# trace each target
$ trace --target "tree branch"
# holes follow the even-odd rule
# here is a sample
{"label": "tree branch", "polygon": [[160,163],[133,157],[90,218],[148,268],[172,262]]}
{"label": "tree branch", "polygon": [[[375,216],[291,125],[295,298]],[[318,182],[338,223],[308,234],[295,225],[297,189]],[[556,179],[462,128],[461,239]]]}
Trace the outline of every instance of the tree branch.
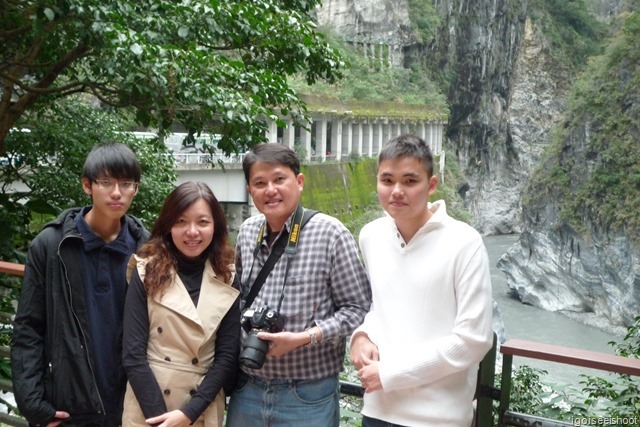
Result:
{"label": "tree branch", "polygon": [[11,30],[4,31],[0,32],[0,40],[1,40],[6,43],[9,40],[16,38],[29,32],[29,30],[33,27],[30,25],[25,25],[25,26]]}
{"label": "tree branch", "polygon": [[53,94],[66,91],[68,90],[72,90],[78,87],[86,86],[88,82],[78,82],[70,83],[66,85],[58,87],[52,88],[47,88],[27,85],[19,79],[16,78],[5,73],[0,72],[0,77],[9,81],[19,87],[26,92],[33,93],[40,95]]}

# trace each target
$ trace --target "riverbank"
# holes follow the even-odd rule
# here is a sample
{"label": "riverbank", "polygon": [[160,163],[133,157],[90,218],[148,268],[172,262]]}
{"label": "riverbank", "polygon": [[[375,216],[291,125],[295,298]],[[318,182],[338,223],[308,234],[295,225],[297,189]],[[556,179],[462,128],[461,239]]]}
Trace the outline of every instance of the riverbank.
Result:
{"label": "riverbank", "polygon": [[619,325],[612,325],[606,317],[599,316],[594,313],[577,312],[567,311],[560,311],[560,313],[571,319],[588,326],[593,327],[620,338],[624,337],[627,332],[627,328]]}
{"label": "riverbank", "polygon": [[[507,339],[520,339],[605,353],[614,354],[610,341],[621,341],[624,334],[622,329],[612,327],[601,319],[596,319],[588,313],[571,313],[549,312],[530,305],[523,304],[516,298],[512,297],[508,287],[505,274],[496,267],[497,261],[518,239],[518,235],[500,235],[496,236],[488,236],[483,239],[489,255],[494,299],[502,316]],[[581,379],[580,374],[599,375],[600,371],[519,357],[515,359],[516,365],[526,365],[547,371],[544,381],[559,384],[577,384]]]}

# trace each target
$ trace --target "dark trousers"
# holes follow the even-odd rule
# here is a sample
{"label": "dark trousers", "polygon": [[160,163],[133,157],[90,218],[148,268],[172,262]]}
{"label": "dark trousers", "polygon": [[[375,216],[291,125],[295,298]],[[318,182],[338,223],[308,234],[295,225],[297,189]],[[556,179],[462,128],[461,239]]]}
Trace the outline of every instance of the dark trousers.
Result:
{"label": "dark trousers", "polygon": [[369,417],[363,415],[362,422],[362,427],[407,427],[397,424],[395,424],[385,421]]}

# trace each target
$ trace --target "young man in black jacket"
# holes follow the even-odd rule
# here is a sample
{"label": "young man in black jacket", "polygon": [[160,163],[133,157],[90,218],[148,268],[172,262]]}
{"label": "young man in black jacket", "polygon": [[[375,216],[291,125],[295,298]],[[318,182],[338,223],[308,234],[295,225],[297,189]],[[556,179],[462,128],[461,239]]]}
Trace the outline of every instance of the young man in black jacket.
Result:
{"label": "young man in black jacket", "polygon": [[122,403],[126,382],[121,360],[122,317],[126,287],[126,269],[129,258],[149,236],[139,219],[126,214],[138,190],[141,172],[138,160],[129,148],[117,142],[95,147],[86,159],[81,180],[84,192],[92,198],[92,205],[65,210],[57,219],[47,224],[31,243],[28,254],[20,300],[15,318],[11,357],[15,398],[21,413],[32,425],[54,427],[60,425],[114,427],[121,424]]}

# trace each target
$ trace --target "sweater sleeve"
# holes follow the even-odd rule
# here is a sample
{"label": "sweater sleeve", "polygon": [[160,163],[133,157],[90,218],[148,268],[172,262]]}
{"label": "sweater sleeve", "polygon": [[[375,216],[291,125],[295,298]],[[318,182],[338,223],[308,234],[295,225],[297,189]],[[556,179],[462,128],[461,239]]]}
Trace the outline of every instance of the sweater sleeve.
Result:
{"label": "sweater sleeve", "polygon": [[146,418],[161,415],[168,411],[159,385],[149,365],[147,357],[147,349],[149,333],[149,321],[147,301],[147,295],[144,290],[142,282],[136,269],[134,269],[126,295],[123,322],[123,365],[128,379],[143,413]]}
{"label": "sweater sleeve", "polygon": [[195,422],[215,398],[223,387],[228,388],[229,384],[235,379],[238,367],[238,362],[240,331],[240,319],[239,298],[237,298],[231,308],[224,317],[218,330],[215,343],[215,357],[204,378],[197,391],[189,402],[182,410],[192,423]]}
{"label": "sweater sleeve", "polygon": [[400,352],[395,352],[391,357],[381,361],[379,367],[380,377],[384,390],[388,391],[414,387],[435,382],[451,374],[465,370],[480,362],[492,345],[492,297],[488,256],[481,240],[474,245],[471,245],[461,254],[457,271],[459,272],[454,283],[456,296],[457,312],[451,333],[425,342],[417,342]]}

